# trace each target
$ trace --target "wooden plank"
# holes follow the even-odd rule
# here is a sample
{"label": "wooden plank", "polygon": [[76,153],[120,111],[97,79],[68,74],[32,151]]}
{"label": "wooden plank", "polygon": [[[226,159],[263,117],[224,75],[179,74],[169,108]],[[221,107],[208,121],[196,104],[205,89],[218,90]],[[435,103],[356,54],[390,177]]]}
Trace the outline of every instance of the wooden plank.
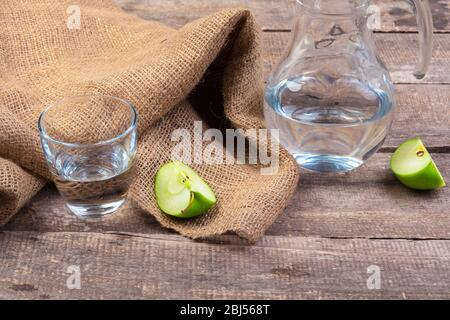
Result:
{"label": "wooden plank", "polygon": [[402,142],[408,138],[419,136],[423,138],[429,148],[438,152],[448,152],[450,144],[450,113],[449,109],[450,93],[449,86],[431,85],[395,85],[396,95],[395,95],[397,107],[391,132],[384,146],[384,151],[393,151]]}
{"label": "wooden plank", "polygon": [[[450,298],[450,240],[449,189],[423,193],[413,192],[398,184],[388,170],[389,154],[378,154],[363,169],[341,176],[320,175],[304,172],[296,194],[286,211],[268,231],[268,235],[254,246],[249,246],[234,237],[222,237],[211,243],[196,243],[162,229],[152,217],[130,205],[113,217],[97,222],[79,220],[67,214],[62,201],[53,188],[47,188],[8,225],[0,233],[0,298],[62,299],[67,298],[103,298],[232,299],[241,298],[254,299],[395,298],[402,299],[425,298]],[[448,114],[449,91],[446,86],[397,85],[399,106],[396,123],[383,151],[390,151],[406,137],[419,134],[434,151],[447,152],[450,145]],[[117,0],[129,11],[176,26],[226,7],[245,5],[250,6],[265,30],[289,30],[293,2],[282,1],[248,0],[178,2],[173,0]],[[386,60],[396,83],[413,83],[410,73],[417,46],[416,35],[377,34],[381,56]],[[426,83],[449,83],[450,40],[443,35],[437,35],[435,59]],[[379,4],[385,5],[382,31],[412,31],[416,28],[404,5]],[[266,74],[281,53],[289,33],[264,33]],[[449,32],[448,1],[432,1],[436,28],[441,32]],[[382,290],[369,290],[366,285],[369,265],[377,265],[381,268]],[[66,286],[69,265],[78,265],[81,269],[81,290],[69,290]],[[450,177],[450,160],[447,153],[433,155],[445,177]],[[400,238],[420,240],[342,239],[338,238]]]}
{"label": "wooden plank", "polygon": [[[450,239],[450,191],[448,187],[436,191],[424,192],[413,191],[404,187],[398,182],[389,169],[390,154],[378,154],[365,165],[354,172],[338,176],[330,174],[319,175],[303,170],[297,190],[285,211],[266,234],[275,235],[293,235],[352,238],[358,237],[373,238]],[[448,182],[450,177],[450,157],[446,154],[434,154],[433,157]]]}
{"label": "wooden plank", "polygon": [[[407,83],[428,84],[432,83],[439,84],[450,84],[450,36],[443,34],[435,34],[433,56],[429,71],[426,77],[422,80],[418,80],[414,78],[413,73],[419,52],[418,38],[416,34],[374,34],[378,54],[385,63],[391,74],[394,83]],[[271,69],[277,64],[286,48],[291,36],[291,32],[267,32],[263,34],[263,47],[264,71],[266,76],[269,75]]]}
{"label": "wooden plank", "polygon": [[[295,13],[298,6],[294,0],[200,0],[190,1],[164,0],[115,0],[124,10],[148,20],[153,20],[160,21],[174,27],[180,27],[189,22],[198,18],[207,16],[223,9],[234,7],[245,7],[250,9],[261,26],[263,30],[290,30]],[[406,1],[398,0],[394,1],[376,0],[372,2],[379,7],[381,14],[381,26],[378,30],[383,32],[404,31],[417,31],[417,26],[411,8]],[[450,17],[448,13],[450,9],[450,5],[448,1],[444,0],[430,0],[434,21],[434,29],[438,32],[446,32],[450,31]]]}
{"label": "wooden plank", "polygon": [[[450,239],[450,187],[432,192],[414,192],[402,186],[392,175],[389,169],[389,154],[377,154],[363,167],[351,173],[343,175],[320,175],[303,171],[298,188],[286,210],[266,233],[269,235],[290,236],[306,236],[336,238],[398,238],[421,239]],[[42,192],[6,226],[0,230],[23,231],[120,232],[127,232],[147,234],[171,234],[163,228],[150,216],[144,212],[129,205],[117,214],[107,219],[90,221],[77,219],[69,214],[62,201],[53,187]],[[450,159],[447,154],[433,154],[435,160],[448,182],[450,175]]]}
{"label": "wooden plank", "polygon": [[[425,241],[299,238],[275,237],[264,237],[257,245],[249,246],[231,238],[220,243],[195,243],[178,236],[123,235],[90,233],[46,233],[0,232],[0,298],[55,299],[87,299],[91,298],[110,299],[126,298],[193,299],[287,299],[389,298],[405,299],[450,297],[450,241]],[[381,290],[368,290],[367,285],[367,268],[372,265],[380,267]],[[69,290],[65,284],[70,275],[67,271],[69,266],[78,266],[80,270],[80,289]]]}

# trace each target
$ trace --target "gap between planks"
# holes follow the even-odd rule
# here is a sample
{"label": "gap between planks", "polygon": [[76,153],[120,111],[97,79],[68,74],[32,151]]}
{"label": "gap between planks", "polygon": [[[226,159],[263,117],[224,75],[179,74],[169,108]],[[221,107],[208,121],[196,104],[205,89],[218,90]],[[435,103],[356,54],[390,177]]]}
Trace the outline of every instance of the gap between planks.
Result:
{"label": "gap between planks", "polygon": [[[376,30],[372,32],[375,34],[414,34],[418,35],[418,31],[398,30],[385,30],[387,31],[380,30]],[[279,29],[275,28],[261,28],[262,32],[271,33],[278,33],[276,32],[283,33],[288,33],[293,32],[291,28],[282,29],[284,28]],[[435,30],[434,29],[433,34],[449,34],[450,36],[450,31],[445,31]]]}
{"label": "gap between planks", "polygon": [[[0,235],[8,235],[20,234],[35,240],[34,236],[45,237],[49,236],[70,235],[88,237],[95,236],[104,237],[117,237],[118,239],[143,240],[191,244],[206,245],[206,246],[213,245],[241,246],[255,248],[267,248],[283,250],[301,250],[290,246],[300,241],[317,241],[340,240],[344,241],[349,240],[375,242],[389,242],[393,241],[398,242],[449,242],[450,238],[406,238],[384,237],[356,237],[312,236],[293,236],[271,235],[264,235],[261,239],[254,243],[248,241],[235,235],[230,234],[213,237],[209,239],[198,239],[194,240],[177,234],[147,234],[130,232],[108,231],[85,231],[81,232],[77,231],[26,231],[22,230],[18,231],[0,230]],[[274,243],[279,243],[283,245],[274,245]]]}
{"label": "gap between planks", "polygon": [[233,234],[229,234],[202,239],[192,239],[173,233],[170,234],[158,233],[147,234],[141,233],[114,231],[51,231],[17,230],[0,230],[0,234],[20,234],[32,236],[37,235],[41,236],[71,234],[75,235],[92,236],[100,235],[107,236],[111,236],[121,238],[140,239],[156,241],[167,241],[194,244],[214,245],[245,246],[265,248],[284,249],[276,246],[261,245],[261,242],[275,238],[280,239],[288,239],[289,241],[304,240],[364,240],[376,242],[377,241],[398,241],[415,242],[446,241],[450,241],[450,237],[444,238],[425,238],[403,237],[372,237],[356,236],[352,237],[348,236],[321,236],[315,235],[299,236],[265,235],[259,240],[253,243],[245,239]]}

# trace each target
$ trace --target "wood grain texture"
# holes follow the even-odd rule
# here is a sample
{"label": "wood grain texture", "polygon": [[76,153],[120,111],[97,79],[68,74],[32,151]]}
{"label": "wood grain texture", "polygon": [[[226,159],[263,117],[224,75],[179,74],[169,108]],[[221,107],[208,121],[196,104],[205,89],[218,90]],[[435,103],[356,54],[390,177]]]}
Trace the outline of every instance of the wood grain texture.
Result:
{"label": "wood grain texture", "polygon": [[[436,34],[433,60],[428,77],[419,83],[411,75],[417,52],[417,35],[407,33],[418,30],[410,9],[405,1],[374,1],[383,11],[381,32],[375,35],[380,56],[386,62],[396,86],[398,107],[392,132],[381,151],[359,170],[344,175],[319,175],[303,171],[296,193],[285,211],[257,244],[250,245],[234,236],[222,236],[208,242],[193,242],[164,229],[148,214],[128,204],[117,215],[98,221],[79,220],[69,214],[54,187],[48,186],[7,225],[0,229],[0,298],[55,299],[79,298],[236,299],[284,299],[389,298],[402,299],[425,298],[450,298],[450,188],[429,192],[415,192],[401,186],[392,175],[388,167],[390,154],[399,143],[410,136],[421,136],[431,151],[446,180],[450,182],[450,89],[450,27],[449,0],[431,0]],[[264,67],[266,76],[280,57],[288,40],[295,4],[295,0],[203,0],[189,1],[167,0],[116,0],[127,12],[176,27],[228,7],[246,6],[250,8],[263,29]],[[81,267],[81,290],[71,290],[66,288],[67,268],[70,264]],[[381,267],[382,290],[368,290],[366,284],[370,264]]]}
{"label": "wood grain texture", "polygon": [[[377,154],[366,164],[356,171],[338,176],[330,174],[318,175],[314,173],[303,171],[297,190],[284,213],[269,230],[266,234],[275,235],[315,236],[343,238],[355,238],[360,237],[371,238],[450,239],[450,189],[446,188],[428,192],[420,192],[411,190],[401,185],[396,179],[389,168],[390,154]],[[446,154],[434,154],[433,157],[448,182],[450,176],[450,157]]]}
{"label": "wood grain texture", "polygon": [[[104,298],[213,299],[285,299],[390,298],[403,299],[426,298],[450,298],[450,241],[425,241],[341,239],[290,238],[265,236],[257,245],[249,246],[233,238],[214,243],[193,243],[179,236],[82,233],[48,233],[0,232],[0,298],[58,299],[77,298]],[[381,290],[371,290],[367,289],[367,268],[372,265],[380,266],[381,273]],[[81,271],[81,290],[69,290],[66,286],[69,265],[79,266]]]}
{"label": "wood grain texture", "polygon": [[448,152],[450,144],[450,86],[430,85],[395,85],[396,90],[395,95],[397,107],[395,111],[393,124],[391,131],[382,151],[393,151],[403,142],[407,139],[416,136],[420,136],[429,148],[435,151],[442,152]]}
{"label": "wood grain texture", "polygon": [[[189,22],[198,18],[207,16],[223,9],[234,7],[245,7],[250,9],[263,30],[290,30],[297,5],[295,0],[201,0],[189,1],[167,0],[115,0],[124,10],[128,12],[149,20],[153,20],[160,21],[173,27],[180,27]],[[388,32],[416,32],[417,28],[416,21],[411,8],[406,1],[400,0],[376,0],[372,2],[380,8],[381,16],[381,28],[377,31]],[[434,21],[434,28],[436,32],[445,32],[450,31],[450,19],[448,12],[450,9],[450,3],[446,0],[430,0]]]}
{"label": "wood grain texture", "polygon": [[[416,192],[403,187],[393,176],[389,168],[389,154],[377,154],[363,167],[354,172],[342,175],[319,175],[303,171],[298,188],[286,210],[267,232],[268,235],[334,238],[394,238],[417,239],[450,239],[450,189],[446,188],[431,192]],[[76,232],[126,232],[148,234],[170,234],[169,230],[164,230],[155,220],[144,212],[129,205],[113,216],[99,221],[80,220],[70,215],[54,188],[49,188],[41,193],[6,226],[0,230],[49,232],[53,231]],[[450,159],[447,154],[434,154],[434,159],[448,181],[450,175]]]}

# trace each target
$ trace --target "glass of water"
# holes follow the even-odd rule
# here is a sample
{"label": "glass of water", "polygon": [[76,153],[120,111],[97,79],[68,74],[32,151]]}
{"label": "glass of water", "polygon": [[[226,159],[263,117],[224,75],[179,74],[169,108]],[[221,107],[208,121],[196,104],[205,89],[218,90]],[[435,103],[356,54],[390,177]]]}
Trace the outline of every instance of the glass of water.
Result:
{"label": "glass of water", "polygon": [[137,149],[137,113],[132,103],[116,97],[103,95],[80,96],[68,97],[47,107],[40,116],[38,124],[42,146],[52,177],[67,206],[76,216],[84,218],[92,218],[101,217],[115,212],[125,201],[127,192],[133,176],[133,166]]}

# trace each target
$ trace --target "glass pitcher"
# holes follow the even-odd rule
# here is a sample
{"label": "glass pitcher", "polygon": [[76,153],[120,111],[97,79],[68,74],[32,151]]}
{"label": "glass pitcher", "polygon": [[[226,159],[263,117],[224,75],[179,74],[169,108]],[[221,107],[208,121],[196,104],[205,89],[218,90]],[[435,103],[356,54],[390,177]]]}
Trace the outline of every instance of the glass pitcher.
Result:
{"label": "glass pitcher", "polygon": [[[267,127],[271,129],[278,129],[280,142],[295,158],[300,166],[314,171],[325,172],[344,172],[357,168],[379,149],[386,137],[391,125],[395,106],[394,89],[389,73],[377,54],[369,23],[372,12],[377,12],[368,0],[297,0],[298,13],[294,25],[292,39],[284,58],[273,71],[266,86],[264,111]],[[430,63],[432,46],[432,22],[431,11],[427,0],[408,1],[414,6],[419,27],[420,47],[420,60],[414,74],[419,80],[424,77]]]}

